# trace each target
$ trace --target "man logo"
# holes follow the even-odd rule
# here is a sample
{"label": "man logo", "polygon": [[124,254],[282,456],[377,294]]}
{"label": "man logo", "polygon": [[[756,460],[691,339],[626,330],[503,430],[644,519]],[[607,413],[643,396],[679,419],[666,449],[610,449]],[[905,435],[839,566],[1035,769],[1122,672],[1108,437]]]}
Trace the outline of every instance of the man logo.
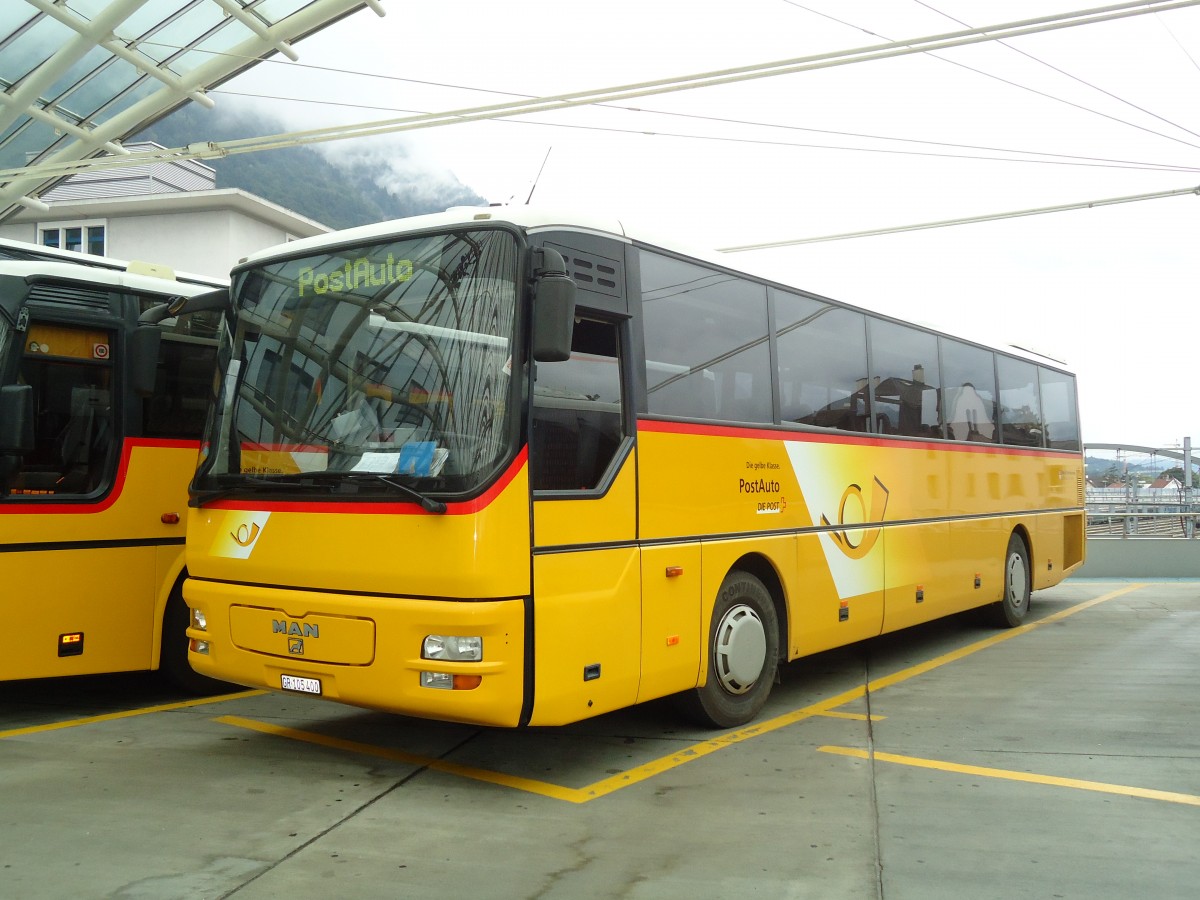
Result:
{"label": "man logo", "polygon": [[272,620],[272,634],[284,634],[290,637],[306,637],[319,638],[319,625],[306,623],[292,622],[285,620]]}
{"label": "man logo", "polygon": [[304,656],[304,641],[301,637],[300,639],[289,639],[288,646],[288,651],[290,655]]}

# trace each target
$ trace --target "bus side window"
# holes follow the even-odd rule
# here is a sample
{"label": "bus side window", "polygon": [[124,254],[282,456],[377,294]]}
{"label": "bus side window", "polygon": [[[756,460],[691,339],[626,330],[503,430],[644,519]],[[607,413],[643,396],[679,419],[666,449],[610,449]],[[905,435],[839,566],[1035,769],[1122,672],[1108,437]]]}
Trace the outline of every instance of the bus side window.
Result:
{"label": "bus side window", "polygon": [[144,423],[143,432],[147,437],[197,439],[202,431],[212,390],[213,373],[216,366],[216,345],[212,340],[181,340],[166,334],[161,344],[155,393],[144,401]]}
{"label": "bus side window", "polygon": [[943,337],[939,338],[945,388],[942,395],[944,415],[948,430],[947,436],[953,440],[980,442],[995,442],[997,435],[995,425],[996,382],[994,356],[990,350]]}
{"label": "bus side window", "polygon": [[649,413],[728,422],[773,423],[767,296],[766,288],[733,275],[644,250],[640,255],[643,324],[646,353],[646,384]]}
{"label": "bus side window", "polygon": [[1039,391],[1038,367],[1030,362],[999,356],[997,360],[997,369],[1000,405],[1001,442],[1012,445],[1043,446],[1043,424]]}
{"label": "bus side window", "polygon": [[599,485],[613,460],[624,436],[619,341],[616,324],[581,317],[575,325],[570,359],[561,363],[537,363],[534,391],[530,460],[532,486],[534,490],[591,490]]}
{"label": "bus side window", "polygon": [[26,497],[94,494],[110,481],[119,443],[114,427],[110,351],[112,339],[110,333],[72,327],[38,324],[32,325],[21,367],[21,380],[33,387],[35,412],[33,452],[25,455],[9,483],[9,493]]}
{"label": "bus side window", "polygon": [[858,431],[870,431],[865,318],[862,313],[839,308],[814,298],[771,289],[775,306],[779,380],[790,385],[787,392],[781,395],[781,421]]}

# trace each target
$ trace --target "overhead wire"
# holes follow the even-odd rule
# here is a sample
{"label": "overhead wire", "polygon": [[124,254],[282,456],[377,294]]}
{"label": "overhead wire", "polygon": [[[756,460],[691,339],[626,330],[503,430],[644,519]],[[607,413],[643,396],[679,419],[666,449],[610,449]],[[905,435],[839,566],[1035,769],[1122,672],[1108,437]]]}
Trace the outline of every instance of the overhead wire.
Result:
{"label": "overhead wire", "polygon": [[[916,153],[878,148],[847,147],[838,145],[801,144],[651,131],[644,129],[624,129],[612,127],[524,121],[518,123],[550,127],[638,134],[688,139],[767,144],[860,152],[893,153],[904,155],[925,155],[934,157],[976,159],[987,161],[1013,161],[1051,164],[1054,160],[1028,159],[1023,157],[1042,156],[1065,160],[1080,160],[1084,166],[1130,169],[1147,169],[1167,171],[1194,171],[1197,167],[1178,164],[1155,163],[1000,147],[972,145],[802,127],[775,123],[734,119],[664,110],[622,106],[615,104],[597,103],[597,107],[735,125],[800,131],[845,137],[949,147],[956,149],[981,150],[995,153],[1018,154],[1023,158],[1013,160],[1007,157],[971,156],[955,154]],[[530,99],[534,99],[536,95],[429,80],[288,61],[265,59],[263,63],[292,66],[327,72],[459,90]],[[314,100],[310,98],[295,98],[216,89],[210,93],[337,106],[341,107],[427,115],[426,111],[410,110],[361,104],[338,103]],[[1200,135],[1075,76],[1000,39],[1002,45],[1034,61],[1145,113],[1199,137]],[[785,3],[874,37],[887,38],[879,33],[791,0],[784,0]],[[1025,90],[1035,90],[972,67],[929,53],[932,57]],[[970,25],[920,0],[912,0],[931,11],[965,27]],[[1178,43],[1177,39],[1156,12],[1155,17]],[[1095,110],[1076,104],[1069,104],[1098,115],[1106,115]],[[1062,102],[1071,103],[1036,90],[1040,95]],[[144,43],[155,46],[170,47],[165,43],[149,41]],[[223,51],[204,50],[215,55],[230,55]],[[1119,123],[1140,127],[1120,119],[1116,119]],[[1200,147],[1189,142],[1182,142],[1189,146]]]}
{"label": "overhead wire", "polygon": [[[948,160],[974,160],[978,161],[1041,164],[1045,166],[1076,166],[1084,168],[1128,169],[1143,172],[1200,172],[1200,167],[1173,163],[1141,162],[1133,160],[1114,160],[1102,157],[1078,156],[1034,150],[1016,150],[902,138],[892,138],[847,132],[824,131],[819,128],[808,128],[696,115],[682,114],[683,118],[736,123],[741,125],[811,132],[917,144],[925,144],[965,150],[988,150],[1023,156],[990,156],[888,148],[839,144],[817,144],[759,138],[733,137],[722,134],[700,134],[666,131],[650,131],[645,128],[621,128],[609,125],[585,125],[543,121],[507,119],[499,120],[506,125],[523,125],[550,128],[566,128],[573,131],[598,131],[616,134],[633,134],[637,136],[703,140],[710,142],[769,146],[904,156],[922,156]],[[418,110],[314,100],[306,97],[291,97],[222,90],[219,94],[279,102],[310,103],[359,109],[371,109],[383,112],[420,114]],[[1039,160],[1033,156],[1057,157]]]}
{"label": "overhead wire", "polygon": [[[943,62],[1036,95],[1071,107],[1165,139],[1177,142],[1189,147],[1200,149],[1200,145],[1176,136],[1170,135],[1079,103],[1074,102],[974,67],[929,51],[924,51],[930,56]],[[885,37],[876,33],[800,3],[795,0],[782,0],[787,4],[873,36]],[[1190,134],[1200,137],[1200,135],[1167,120],[1162,120]],[[1003,39],[997,38],[997,42],[1004,44]],[[1142,109],[1157,118],[1163,118]],[[956,22],[960,20],[945,16]],[[1140,109],[1133,104],[1127,104]]]}
{"label": "overhead wire", "polygon": [[100,157],[0,170],[0,180],[24,176],[54,177],[86,170],[118,168],[158,160],[208,159],[255,151],[515,116],[728,84],[862,62],[886,59],[960,46],[1138,16],[1157,11],[1179,9],[1200,5],[1200,0],[1143,0],[1069,13],[1046,16],[932,36],[770,62],[617,86],[612,88],[563,93],[529,101],[502,103],[402,118],[243,139],[217,144],[213,142],[166,150],[137,151],[121,157]]}
{"label": "overhead wire", "polygon": [[[1001,39],[998,44],[1010,50],[1106,96],[1175,128],[1199,138],[1199,133],[1120,96],[1085,79],[1081,78]],[[970,27],[966,22],[935,8],[923,0],[912,1],[964,27]]]}
{"label": "overhead wire", "polygon": [[719,253],[735,253],[857,238],[886,235],[1045,214],[1078,210],[1194,194],[1200,195],[1200,185],[1163,191],[1119,197],[1085,201],[1035,208],[899,226],[888,227],[820,236],[782,240],[717,248]]}
{"label": "overhead wire", "polygon": [[[624,106],[610,103],[596,103],[598,108],[734,125],[786,130],[846,137],[1001,153],[1083,160],[1089,163],[1109,163],[1115,168],[1159,168],[1169,171],[1190,171],[1193,167],[1176,164],[1154,163],[1002,147],[984,146],[833,130],[641,107]],[[297,62],[263,59],[263,63],[302,68],[324,72],[500,96],[535,99],[537,95],[437,81]],[[308,97],[300,98],[218,88],[208,92],[213,94],[377,111],[412,114],[429,114],[425,111],[339,101],[323,101]],[[616,133],[659,134],[642,128],[635,129],[555,123],[507,120],[514,123],[583,130],[604,130]],[[793,146],[827,147],[834,150],[865,149],[875,152],[893,152],[878,148],[849,148],[833,145],[798,145]],[[702,135],[685,135],[676,133],[663,136],[702,139],[721,139]],[[145,44],[173,49],[174,45],[157,42],[141,42]],[[224,51],[200,50],[215,55],[231,55]],[[946,158],[962,158],[948,153]],[[1042,160],[1016,160],[1034,162]],[[977,157],[986,160],[993,157]]]}
{"label": "overhead wire", "polygon": [[1164,28],[1180,49],[1198,71],[1200,71],[1200,64],[1185,47],[1166,22],[1163,21],[1161,17],[1155,15],[1155,20]]}
{"label": "overhead wire", "polygon": [[[1138,161],[1031,150],[963,144],[857,133],[660,110],[639,109],[598,103],[599,107],[694,120],[873,140],[1010,154],[1010,156],[991,156],[913,151],[878,147],[858,147],[832,144],[774,141],[752,138],[649,130],[643,127],[633,128],[528,120],[504,119],[501,123],[580,130],[747,144],[932,157],[938,158],[1043,164],[1074,165],[1085,167],[1184,172],[1200,171],[1200,166]],[[424,114],[424,111],[365,104],[355,104],[279,95],[218,89],[211,92],[226,96],[397,113]],[[488,89],[458,86],[462,90],[497,93]],[[1028,158],[1037,156],[1052,158],[1048,159]]]}

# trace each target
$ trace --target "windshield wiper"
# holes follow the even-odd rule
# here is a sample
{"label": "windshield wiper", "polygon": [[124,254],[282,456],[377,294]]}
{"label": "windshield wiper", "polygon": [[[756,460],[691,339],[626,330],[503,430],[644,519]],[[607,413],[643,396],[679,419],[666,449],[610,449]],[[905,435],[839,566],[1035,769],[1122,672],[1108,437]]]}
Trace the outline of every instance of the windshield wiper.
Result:
{"label": "windshield wiper", "polygon": [[259,476],[245,474],[237,476],[238,480],[221,487],[204,491],[189,486],[189,506],[199,508],[210,502],[244,490],[252,492],[262,489],[285,488],[294,487],[295,482],[270,479]]}
{"label": "windshield wiper", "polygon": [[432,498],[402,483],[393,480],[386,475],[377,473],[356,472],[344,473],[346,478],[375,480],[395,489],[417,501],[421,508],[430,513],[442,514],[447,511],[447,504],[441,501]]}

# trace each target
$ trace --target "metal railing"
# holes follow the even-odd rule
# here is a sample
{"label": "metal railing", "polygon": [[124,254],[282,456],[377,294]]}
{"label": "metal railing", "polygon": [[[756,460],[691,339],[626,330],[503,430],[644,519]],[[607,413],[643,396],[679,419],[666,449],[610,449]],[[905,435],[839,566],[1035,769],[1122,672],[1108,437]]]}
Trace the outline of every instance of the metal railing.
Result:
{"label": "metal railing", "polygon": [[1141,537],[1192,539],[1200,538],[1200,503],[1194,501],[1173,503],[1159,501],[1118,503],[1106,502],[1087,502],[1087,538],[1135,539]]}

